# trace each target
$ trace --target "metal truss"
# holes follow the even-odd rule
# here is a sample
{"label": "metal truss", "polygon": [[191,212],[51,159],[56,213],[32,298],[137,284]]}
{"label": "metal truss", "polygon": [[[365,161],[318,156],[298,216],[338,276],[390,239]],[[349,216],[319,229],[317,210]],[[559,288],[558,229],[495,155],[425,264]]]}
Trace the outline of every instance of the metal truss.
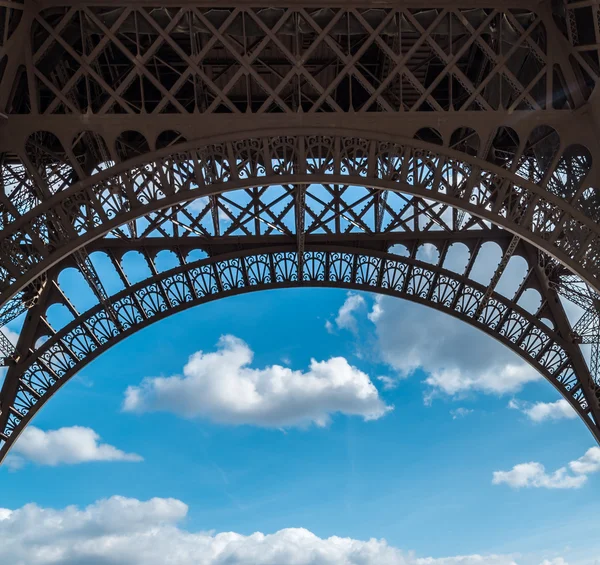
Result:
{"label": "metal truss", "polygon": [[[111,345],[145,325],[191,305],[248,290],[290,286],[339,286],[388,293],[441,309],[493,335],[533,365],[562,393],[600,440],[600,328],[598,304],[600,285],[600,100],[596,87],[600,72],[600,19],[597,0],[562,2],[442,0],[436,5],[413,1],[332,0],[328,3],[273,0],[268,8],[256,8],[242,0],[227,6],[215,1],[39,0],[0,0],[0,328],[25,312],[25,321],[16,347],[0,331],[0,356],[9,369],[0,393],[0,453],[3,457],[30,418],[71,375]],[[471,277],[471,268],[490,241],[503,250],[491,278],[482,285]],[[509,297],[499,293],[506,270],[517,255],[528,263],[527,275]],[[89,289],[94,303],[80,309],[59,280],[71,268],[80,276],[82,294]],[[130,251],[140,252],[149,271],[140,281],[130,280],[123,263]],[[470,261],[460,274],[445,262],[448,250],[461,243],[467,246]],[[584,309],[581,320],[571,325],[557,297],[564,296]],[[542,296],[539,308],[529,313],[519,301],[531,290]],[[418,253],[424,244],[434,245],[439,261],[428,265]],[[60,305],[73,319],[57,328],[51,313]],[[156,258],[169,250],[178,263],[162,270]],[[118,291],[106,284],[106,264],[123,287]],[[579,346],[592,344],[589,366]],[[406,258],[390,253],[400,244],[407,250]],[[191,259],[192,250],[202,250],[206,259]],[[99,252],[109,258],[102,266],[95,263]]]}
{"label": "metal truss", "polygon": [[[566,318],[555,302],[555,293],[538,278],[539,272],[532,266],[513,296],[507,297],[493,291],[488,293],[485,286],[470,278],[470,272],[488,234],[480,231],[470,240],[471,254],[463,272],[459,273],[444,267],[450,247],[465,239],[434,237],[427,242],[439,249],[439,257],[432,264],[416,258],[423,241],[407,237],[392,237],[379,245],[383,248],[399,241],[405,251],[404,255],[344,246],[320,245],[307,238],[301,259],[295,244],[257,249],[257,241],[240,239],[238,252],[222,251],[212,257],[189,262],[185,259],[196,244],[185,239],[160,240],[127,245],[118,240],[98,242],[93,249],[107,254],[126,287],[110,298],[112,313],[101,302],[80,314],[57,283],[35,307],[28,331],[29,343],[36,343],[19,363],[10,368],[7,383],[17,386],[11,404],[3,406],[0,456],[4,455],[16,437],[41,406],[73,375],[94,358],[127,336],[160,319],[200,303],[249,291],[299,286],[318,287],[332,286],[383,293],[411,300],[451,314],[493,336],[531,364],[563,394],[597,437],[595,387],[581,378],[585,363],[577,346],[561,335]],[[137,250],[147,263],[153,275],[135,284],[129,283],[122,267],[123,255]],[[51,306],[57,303],[67,307],[73,318],[61,328],[53,328],[48,317]],[[532,314],[518,304],[526,288],[538,289],[544,299]],[[171,252],[176,266],[164,271],[158,271],[156,257],[163,251]],[[501,245],[511,244],[505,233],[496,232],[493,237]],[[373,241],[359,235],[354,245]]]}
{"label": "metal truss", "polygon": [[[97,114],[221,112],[241,113],[343,111],[390,111],[538,110],[581,104],[591,90],[571,84],[574,69],[551,50],[548,35],[555,30],[552,13],[535,2],[509,2],[499,6],[477,2],[464,7],[448,5],[438,9],[406,6],[391,8],[381,1],[375,7],[366,2],[314,7],[274,2],[271,8],[199,6],[197,2],[163,3],[161,7],[109,2],[102,8],[95,2],[62,3],[41,1],[30,15],[31,39],[26,81],[5,98],[14,110],[46,114],[79,113],[83,107]],[[571,53],[588,82],[597,79],[595,69],[576,47]],[[61,64],[65,71],[60,80],[55,77]]]}
{"label": "metal truss", "polygon": [[[459,152],[416,140],[393,140],[382,135],[353,132],[323,134],[290,131],[287,135],[253,136],[246,134],[213,142],[186,142],[108,168],[49,196],[20,215],[13,205],[14,215],[0,233],[0,282],[6,290],[1,295],[6,300],[27,286],[56,261],[99,236],[139,238],[156,233],[185,233],[189,236],[210,237],[224,235],[288,235],[294,233],[297,225],[289,219],[303,215],[305,232],[344,233],[354,231],[373,234],[404,229],[453,231],[494,222],[556,257],[589,284],[600,288],[600,235],[597,228],[597,210],[592,204],[584,183],[591,162],[582,148],[568,146],[560,156],[557,146],[543,161],[525,151],[515,157],[514,172]],[[471,217],[459,228],[450,208],[461,209]],[[533,131],[531,139],[554,137],[551,129],[543,127]],[[214,214],[230,219],[231,223],[223,232]],[[243,187],[242,197],[235,201],[226,194]],[[298,209],[297,190],[303,190],[302,208]],[[569,158],[569,174],[564,173],[562,164]],[[61,230],[52,228],[59,221]]]}

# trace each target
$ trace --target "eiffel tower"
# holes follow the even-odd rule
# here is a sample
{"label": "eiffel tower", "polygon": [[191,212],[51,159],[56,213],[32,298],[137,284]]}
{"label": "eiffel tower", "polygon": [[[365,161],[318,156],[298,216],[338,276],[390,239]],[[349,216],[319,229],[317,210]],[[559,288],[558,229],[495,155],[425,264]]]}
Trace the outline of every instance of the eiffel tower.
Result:
{"label": "eiffel tower", "polygon": [[[0,350],[6,373],[0,395],[0,460],[41,407],[80,369],[114,344],[154,322],[195,305],[240,293],[283,287],[338,287],[384,293],[441,310],[496,338],[539,371],[570,404],[600,442],[600,189],[600,0],[389,0],[271,1],[267,6],[243,0],[229,2],[174,0],[0,0],[0,328]],[[491,280],[477,280],[472,267],[492,244],[501,250]],[[500,290],[507,267],[516,259],[526,263],[525,276],[512,293]],[[459,269],[447,258],[460,246],[467,249],[467,263]],[[10,341],[7,323],[23,320],[18,339]],[[540,305],[528,310],[522,297],[535,291]],[[581,318],[566,315],[574,303]],[[424,245],[436,250],[424,257]]]}

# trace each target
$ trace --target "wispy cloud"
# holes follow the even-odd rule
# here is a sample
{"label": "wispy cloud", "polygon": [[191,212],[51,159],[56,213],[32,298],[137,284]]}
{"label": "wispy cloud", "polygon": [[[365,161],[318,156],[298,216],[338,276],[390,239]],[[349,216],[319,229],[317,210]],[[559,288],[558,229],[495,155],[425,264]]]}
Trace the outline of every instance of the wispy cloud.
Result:
{"label": "wispy cloud", "polygon": [[588,476],[600,470],[600,447],[592,447],[580,458],[571,462],[566,466],[560,468],[552,473],[548,473],[543,464],[535,462],[522,463],[514,466],[510,471],[497,471],[493,473],[492,483],[496,485],[506,484],[513,488],[575,489],[583,486],[588,481]]}
{"label": "wispy cloud", "polygon": [[454,420],[465,417],[469,414],[473,412],[473,409],[468,409],[463,407],[459,407],[450,411],[451,416]]}
{"label": "wispy cloud", "polygon": [[366,308],[366,302],[362,295],[350,292],[347,295],[346,299],[338,311],[333,324],[330,320],[326,320],[325,327],[329,333],[333,333],[336,328],[342,330],[347,330],[357,334],[358,328],[358,323],[355,314],[359,311]]}

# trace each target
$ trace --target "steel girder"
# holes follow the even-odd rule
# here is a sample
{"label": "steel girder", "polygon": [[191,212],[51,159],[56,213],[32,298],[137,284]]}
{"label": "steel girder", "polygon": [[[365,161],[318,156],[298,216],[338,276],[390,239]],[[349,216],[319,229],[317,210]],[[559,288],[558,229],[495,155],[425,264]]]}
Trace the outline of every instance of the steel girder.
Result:
{"label": "steel girder", "polygon": [[[343,286],[390,293],[443,309],[494,335],[539,369],[572,404],[596,437],[600,439],[598,394],[600,255],[599,132],[600,19],[596,0],[559,2],[440,0],[436,3],[336,0],[327,3],[272,0],[270,8],[257,8],[242,0],[227,8],[221,2],[92,0],[76,1],[0,1],[0,326],[28,311],[16,348],[0,334],[0,349],[10,367],[0,394],[0,434],[3,456],[38,408],[82,365],[139,327],[198,302],[248,290],[278,286]],[[490,281],[484,287],[470,278],[470,269],[486,242],[497,242],[502,252]],[[62,271],[75,267],[97,305],[78,310],[59,282]],[[499,294],[498,285],[515,254],[527,260],[527,276],[510,297]],[[148,278],[133,285],[122,266],[125,252],[140,250],[149,269]],[[461,242],[469,248],[469,264],[458,274],[443,262],[449,249]],[[105,253],[124,288],[116,294],[106,287],[105,274],[94,265],[98,252]],[[556,293],[584,307],[582,319],[571,328]],[[168,276],[154,263],[158,253],[170,249],[180,262]],[[48,313],[58,303],[74,318],[63,328],[52,327]],[[518,302],[531,289],[542,297],[538,311],[526,313]],[[417,251],[426,243],[438,250],[439,263],[432,266],[418,260]],[[203,290],[194,273],[211,271],[216,286]],[[578,344],[592,343],[591,375]],[[388,254],[397,244],[407,247],[407,259]],[[191,250],[202,249],[209,257],[199,262],[188,258]],[[249,263],[268,265],[268,271],[248,275]],[[146,304],[152,286],[159,302]],[[403,283],[385,283],[391,273]],[[351,269],[345,279],[335,269]]]}

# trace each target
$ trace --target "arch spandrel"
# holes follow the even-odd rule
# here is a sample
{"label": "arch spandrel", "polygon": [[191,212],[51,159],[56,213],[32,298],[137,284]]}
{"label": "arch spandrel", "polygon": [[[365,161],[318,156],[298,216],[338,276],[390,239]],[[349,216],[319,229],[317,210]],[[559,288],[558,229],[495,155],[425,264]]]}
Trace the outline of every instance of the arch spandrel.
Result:
{"label": "arch spandrel", "polygon": [[[110,308],[101,302],[80,314],[61,291],[48,291],[36,308],[37,321],[28,330],[33,344],[30,353],[10,369],[2,391],[2,415],[0,437],[0,457],[4,457],[19,434],[37,412],[58,389],[89,362],[121,340],[147,326],[168,316],[204,302],[251,291],[293,287],[335,287],[380,293],[413,301],[442,311],[476,327],[498,340],[534,367],[566,398],[600,442],[600,434],[595,426],[595,414],[588,372],[582,373],[582,353],[546,320],[554,314],[544,304],[534,314],[518,305],[514,298],[486,292],[486,287],[465,275],[443,268],[444,258],[439,256],[432,263],[415,259],[412,251],[409,256],[328,246],[306,247],[300,262],[297,248],[293,245],[276,248],[252,249],[242,252],[228,253],[187,263],[180,252],[180,266],[153,274],[110,297]],[[73,316],[64,315],[64,327],[55,329],[47,322],[49,316],[56,318],[56,303],[64,304]],[[530,276],[526,289],[540,288],[538,279]],[[13,397],[8,401],[11,385],[15,385]],[[142,246],[139,251],[147,257],[147,249]],[[553,319],[559,329],[562,321]],[[418,241],[407,244],[414,249]],[[177,247],[169,250],[177,255]],[[440,247],[450,247],[450,241]]]}

